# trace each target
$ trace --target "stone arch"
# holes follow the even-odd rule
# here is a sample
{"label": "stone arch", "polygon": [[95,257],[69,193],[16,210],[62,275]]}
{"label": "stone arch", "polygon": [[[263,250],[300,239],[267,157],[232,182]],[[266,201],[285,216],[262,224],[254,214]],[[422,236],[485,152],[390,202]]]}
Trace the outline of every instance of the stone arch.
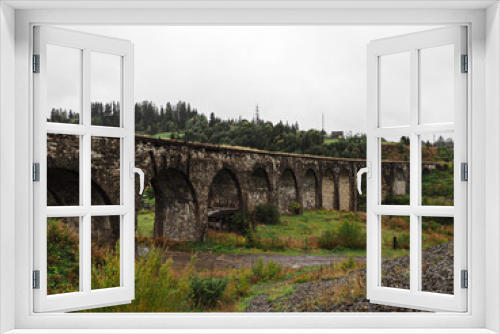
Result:
{"label": "stone arch", "polygon": [[302,184],[303,206],[304,209],[312,209],[316,208],[319,204],[319,189],[318,182],[316,174],[313,169],[308,169],[305,174]]}
{"label": "stone arch", "polygon": [[241,187],[235,174],[229,169],[226,168],[219,170],[212,180],[209,190],[208,203],[208,208],[214,208],[216,207],[225,208],[242,209],[243,204]]}
{"label": "stone arch", "polygon": [[322,184],[322,207],[328,210],[333,210],[334,208],[334,199],[335,185],[334,174],[332,170],[327,168],[323,175]]}
{"label": "stone arch", "polygon": [[178,170],[173,168],[169,168],[161,171],[153,177],[151,181],[155,194],[155,212],[154,237],[167,237],[172,240],[196,241],[201,239],[201,228],[199,223],[198,204],[194,189],[190,181],[186,175]]}
{"label": "stone arch", "polygon": [[292,169],[286,168],[281,174],[279,180],[279,193],[278,197],[279,201],[279,208],[281,213],[289,213],[288,206],[293,202],[299,202],[299,195],[296,177]]}
{"label": "stone arch", "polygon": [[394,171],[394,175],[393,188],[392,190],[394,195],[399,196],[406,195],[406,177],[405,173],[402,168],[396,168]]}
{"label": "stone arch", "polygon": [[250,177],[249,183],[248,196],[248,204],[249,210],[253,210],[257,206],[260,204],[266,204],[270,202],[271,198],[271,186],[268,174],[265,169],[261,167],[255,168]]}
{"label": "stone arch", "polygon": [[339,191],[339,209],[342,211],[349,211],[351,207],[350,202],[351,204],[351,188],[349,172],[345,167],[340,170],[338,183]]}
{"label": "stone arch", "polygon": [[[80,176],[78,171],[55,167],[51,167],[47,169],[47,206],[76,206],[80,205],[79,191],[80,183]],[[102,244],[114,244],[118,239],[120,235],[120,220],[119,216],[97,216],[92,217],[91,228],[91,238],[92,242]],[[91,195],[92,205],[110,205],[115,204],[110,199],[108,195],[99,184],[92,180],[91,183]],[[79,218],[65,218],[61,220],[70,228],[77,231],[79,227]],[[54,166],[54,164],[49,165]]]}

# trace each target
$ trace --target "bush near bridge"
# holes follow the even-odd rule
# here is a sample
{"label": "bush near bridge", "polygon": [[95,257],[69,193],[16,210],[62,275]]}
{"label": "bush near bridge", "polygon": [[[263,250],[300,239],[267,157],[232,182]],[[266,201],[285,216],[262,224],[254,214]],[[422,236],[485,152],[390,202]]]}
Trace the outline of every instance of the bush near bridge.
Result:
{"label": "bush near bridge", "polygon": [[271,204],[261,204],[256,207],[252,213],[252,219],[254,224],[271,225],[275,225],[281,223],[279,209],[275,205]]}

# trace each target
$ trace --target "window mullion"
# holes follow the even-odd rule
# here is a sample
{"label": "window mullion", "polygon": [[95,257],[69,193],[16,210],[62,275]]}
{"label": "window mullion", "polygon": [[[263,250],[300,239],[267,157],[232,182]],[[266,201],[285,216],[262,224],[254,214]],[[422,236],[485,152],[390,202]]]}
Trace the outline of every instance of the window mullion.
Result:
{"label": "window mullion", "polygon": [[91,290],[91,217],[90,213],[91,199],[91,132],[90,134],[91,116],[90,85],[90,50],[86,47],[83,51],[82,72],[82,123],[87,131],[82,137],[82,145],[80,153],[81,157],[81,169],[82,173],[81,182],[81,197],[83,200],[83,206],[88,210],[81,220],[82,221],[80,250],[82,255],[80,271],[80,276],[82,280],[83,291],[90,294]]}
{"label": "window mullion", "polygon": [[419,217],[415,214],[414,210],[419,204],[419,197],[420,181],[418,175],[420,158],[419,155],[419,140],[418,136],[414,131],[419,122],[419,58],[418,49],[412,48],[410,51],[410,125],[411,131],[409,135],[410,139],[410,207],[411,211],[410,218],[410,290],[413,294],[418,291],[420,280],[419,266],[421,254],[418,229]]}

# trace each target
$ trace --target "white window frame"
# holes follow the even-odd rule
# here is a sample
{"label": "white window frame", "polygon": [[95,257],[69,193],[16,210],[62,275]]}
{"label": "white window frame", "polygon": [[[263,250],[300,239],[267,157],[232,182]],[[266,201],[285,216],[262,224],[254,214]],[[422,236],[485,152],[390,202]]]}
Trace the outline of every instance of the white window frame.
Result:
{"label": "white window frame", "polygon": [[[110,2],[104,1],[26,2],[9,1],[0,3],[0,119],[0,292],[0,328],[2,332],[15,329],[14,333],[34,333],[59,329],[61,333],[76,333],[78,329],[88,329],[88,333],[122,332],[133,333],[149,329],[166,329],[161,332],[180,332],[182,328],[198,332],[237,332],[252,329],[256,332],[353,332],[415,333],[414,327],[425,333],[449,332],[484,333],[500,332],[500,260],[500,231],[498,222],[500,218],[500,175],[498,168],[500,161],[500,119],[498,111],[500,106],[500,13],[497,2],[454,1],[414,2],[410,1],[386,2],[382,1],[358,2],[333,1],[329,2],[286,1],[263,3],[259,1],[235,2],[162,2]],[[469,133],[470,172],[468,214],[470,243],[468,247],[469,288],[468,293],[468,313],[403,314],[196,314],[33,314],[31,285],[32,205],[31,159],[32,155],[32,77],[30,71],[30,57],[32,50],[32,26],[38,24],[142,24],[182,24],[292,24],[296,25],[321,24],[341,25],[346,24],[368,25],[373,24],[463,24],[468,26],[470,67],[471,73],[468,77]],[[146,10],[125,9],[107,10],[102,16],[102,7],[130,6]],[[17,6],[36,9],[14,11],[10,6]],[[53,9],[59,6],[69,7],[63,10],[39,10],[44,7]],[[485,254],[492,256],[486,267]],[[10,206],[15,206],[15,212],[4,209]],[[15,119],[11,116],[15,106]],[[14,148],[11,140],[15,135]],[[16,196],[12,201],[13,188]]]}
{"label": "white window frame", "polygon": [[[63,29],[36,25],[34,29],[34,53],[40,56],[39,73],[33,76],[34,92],[34,161],[40,164],[40,180],[33,185],[34,197],[34,257],[33,261],[35,270],[39,270],[40,288],[34,290],[34,311],[39,312],[70,311],[129,303],[134,299],[135,281],[134,275],[135,257],[135,239],[134,180],[130,176],[130,170],[135,164],[135,152],[134,85],[134,46],[129,41]],[[48,109],[47,98],[47,45],[56,45],[80,50],[82,75],[81,104],[81,124],[67,124],[47,122],[46,113]],[[79,291],[59,294],[47,295],[47,226],[46,222],[48,217],[79,217],[79,256],[80,260],[79,273]],[[78,136],[80,150],[79,178],[80,182],[79,193],[80,206],[47,206],[47,134],[64,134]],[[91,126],[91,56],[94,51],[116,56],[120,63],[120,127]],[[120,220],[119,236],[120,244],[120,285],[116,287],[92,290],[91,283],[91,219],[98,216],[118,216]],[[120,201],[114,205],[91,205],[91,143],[93,137],[114,138],[120,141],[120,179],[119,183]]]}
{"label": "white window frame", "polygon": [[[467,192],[468,182],[461,181],[461,163],[467,163],[467,131],[466,126],[467,104],[467,73],[461,72],[461,56],[467,54],[466,27],[457,25],[371,41],[368,47],[368,95],[367,164],[371,170],[371,178],[367,178],[367,298],[374,303],[414,308],[425,310],[442,310],[462,312],[467,310],[467,290],[461,287],[461,270],[467,270],[467,231]],[[420,122],[421,117],[420,102],[421,81],[420,52],[426,49],[444,45],[453,45],[454,77],[453,81],[454,95],[454,119],[453,123],[424,124]],[[452,295],[422,291],[422,246],[421,223],[424,216],[431,217],[452,217],[454,230],[453,243],[454,291]],[[454,206],[424,206],[421,202],[422,195],[421,146],[420,135],[431,134],[449,134],[453,134],[454,146]],[[382,286],[382,229],[381,220],[384,215],[408,216],[410,223],[409,231],[410,237],[410,285],[409,290]],[[409,55],[410,104],[409,109],[409,122],[408,126],[382,127],[381,92],[383,88],[381,73],[381,60],[385,56],[395,54],[405,52]],[[410,140],[410,203],[406,205],[383,205],[381,196],[382,192],[381,168],[382,164],[381,138],[398,138],[406,135]]]}

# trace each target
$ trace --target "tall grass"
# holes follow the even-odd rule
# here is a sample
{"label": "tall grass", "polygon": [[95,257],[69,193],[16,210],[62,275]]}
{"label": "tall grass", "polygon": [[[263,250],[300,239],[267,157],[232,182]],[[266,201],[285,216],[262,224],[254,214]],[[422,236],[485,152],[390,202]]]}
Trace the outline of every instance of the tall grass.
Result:
{"label": "tall grass", "polygon": [[79,291],[79,238],[78,234],[67,227],[67,225],[58,218],[48,218],[47,223],[47,291],[49,295],[62,293]]}
{"label": "tall grass", "polygon": [[327,249],[366,249],[366,233],[363,231],[361,226],[357,222],[346,220],[344,220],[341,225],[337,229],[324,231],[318,241],[319,247]]}
{"label": "tall grass", "polygon": [[[90,312],[188,312],[193,311],[194,306],[190,283],[192,278],[195,277],[195,257],[193,257],[190,263],[184,268],[177,270],[173,270],[171,258],[164,263],[165,251],[152,246],[151,250],[147,255],[136,260],[135,271],[135,299],[129,304],[115,306],[90,310]],[[107,266],[112,267],[118,265],[113,254],[109,253],[108,258],[104,258]],[[93,276],[95,275],[97,280],[106,282],[106,278],[103,271],[97,271],[93,270]]]}

